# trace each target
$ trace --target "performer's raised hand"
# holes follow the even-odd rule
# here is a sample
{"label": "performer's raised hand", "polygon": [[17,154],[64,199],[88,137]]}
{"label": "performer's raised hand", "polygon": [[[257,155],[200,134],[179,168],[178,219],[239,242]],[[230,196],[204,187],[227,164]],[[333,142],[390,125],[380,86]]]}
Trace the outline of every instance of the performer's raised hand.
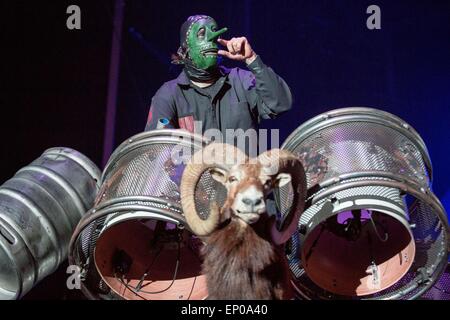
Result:
{"label": "performer's raised hand", "polygon": [[226,57],[233,60],[241,61],[245,60],[246,64],[250,64],[252,62],[256,59],[256,54],[251,47],[248,41],[245,37],[240,37],[236,38],[232,38],[229,40],[221,39],[217,39],[218,43],[226,47],[228,50],[218,50],[218,54]]}

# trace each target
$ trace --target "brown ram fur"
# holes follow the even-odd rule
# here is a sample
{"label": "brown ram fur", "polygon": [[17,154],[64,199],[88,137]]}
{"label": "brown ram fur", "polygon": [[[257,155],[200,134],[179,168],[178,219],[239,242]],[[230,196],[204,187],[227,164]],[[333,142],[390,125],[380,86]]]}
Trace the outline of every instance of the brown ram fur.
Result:
{"label": "brown ram fur", "polygon": [[[238,219],[232,219],[225,222],[225,225],[220,227],[208,237],[207,244],[202,251],[204,257],[203,272],[206,276],[207,280],[209,299],[253,299],[257,300],[270,299],[288,299],[292,297],[292,292],[287,271],[288,264],[282,247],[275,247],[270,241],[270,236],[267,229],[266,219],[261,219],[251,227]],[[232,215],[229,211],[226,215]],[[227,211],[232,209],[223,209]]]}

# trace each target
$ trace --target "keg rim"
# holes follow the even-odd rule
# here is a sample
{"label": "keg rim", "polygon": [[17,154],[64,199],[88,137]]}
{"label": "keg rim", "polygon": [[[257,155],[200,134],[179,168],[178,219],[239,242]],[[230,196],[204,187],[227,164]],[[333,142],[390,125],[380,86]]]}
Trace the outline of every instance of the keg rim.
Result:
{"label": "keg rim", "polygon": [[7,276],[9,279],[13,274],[14,278],[13,280],[16,291],[11,291],[3,288],[3,287],[0,283],[0,300],[13,300],[17,299],[21,296],[23,289],[21,283],[22,278],[14,258],[7,249],[8,243],[5,243],[6,239],[5,241],[0,235],[0,257],[6,257],[10,265],[14,266],[11,271],[13,271],[7,274]]}
{"label": "keg rim", "polygon": [[44,151],[42,155],[63,155],[76,163],[82,167],[96,182],[98,189],[100,186],[101,172],[97,165],[90,159],[86,156],[80,152],[74,149],[67,147],[52,147]]}

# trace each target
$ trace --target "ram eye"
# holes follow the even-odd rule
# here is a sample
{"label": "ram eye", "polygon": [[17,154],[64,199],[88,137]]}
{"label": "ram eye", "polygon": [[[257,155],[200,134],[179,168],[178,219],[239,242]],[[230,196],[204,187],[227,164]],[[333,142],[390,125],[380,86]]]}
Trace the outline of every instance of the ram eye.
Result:
{"label": "ram eye", "polygon": [[228,179],[229,182],[232,183],[237,181],[238,179],[236,177],[232,176],[231,175]]}

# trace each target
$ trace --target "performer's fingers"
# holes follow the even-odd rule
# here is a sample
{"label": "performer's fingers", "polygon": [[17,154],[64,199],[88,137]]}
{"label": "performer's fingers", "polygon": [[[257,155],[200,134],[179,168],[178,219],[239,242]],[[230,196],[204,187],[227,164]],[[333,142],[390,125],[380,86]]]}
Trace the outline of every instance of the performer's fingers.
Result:
{"label": "performer's fingers", "polygon": [[235,53],[234,46],[233,48],[233,43],[230,39],[230,41],[228,41],[227,46],[228,51],[231,53]]}
{"label": "performer's fingers", "polygon": [[235,54],[236,53],[240,52],[241,46],[240,40],[239,39],[235,39],[232,43]]}
{"label": "performer's fingers", "polygon": [[218,55],[221,55],[229,58],[233,55],[231,53],[225,50],[218,50]]}
{"label": "performer's fingers", "polygon": [[241,60],[240,56],[238,55],[236,55],[224,50],[220,50],[216,53],[219,54],[232,60]]}
{"label": "performer's fingers", "polygon": [[217,38],[217,42],[222,45],[225,46],[227,46],[227,42],[228,44],[229,40],[227,40],[219,38],[218,40]]}
{"label": "performer's fingers", "polygon": [[238,51],[240,52],[244,51],[246,42],[246,38],[244,37],[240,37],[242,38],[238,38]]}

